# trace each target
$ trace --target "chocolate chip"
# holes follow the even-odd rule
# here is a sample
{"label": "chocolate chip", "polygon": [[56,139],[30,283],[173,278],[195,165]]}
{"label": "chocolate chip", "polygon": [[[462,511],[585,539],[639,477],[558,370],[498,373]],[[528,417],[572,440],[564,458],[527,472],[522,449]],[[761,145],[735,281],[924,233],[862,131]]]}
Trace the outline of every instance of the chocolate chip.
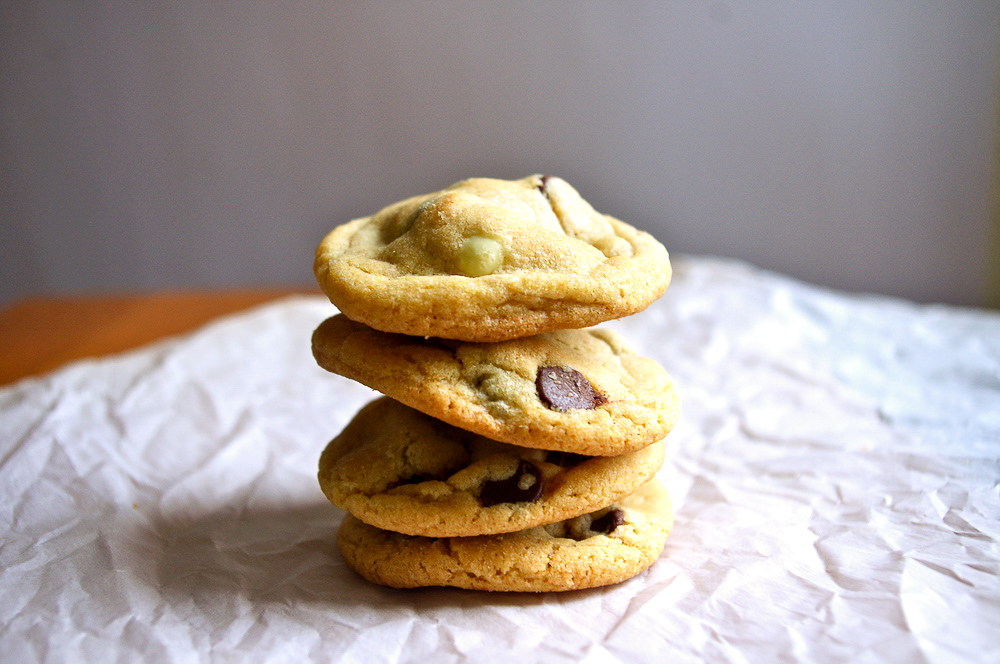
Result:
{"label": "chocolate chip", "polygon": [[571,452],[559,451],[547,451],[545,461],[565,468],[571,468],[593,457]]}
{"label": "chocolate chip", "polygon": [[621,509],[614,508],[603,515],[595,519],[591,522],[590,529],[595,532],[606,534],[610,534],[619,526],[625,523],[624,513]]}
{"label": "chocolate chip", "polygon": [[547,196],[547,184],[551,176],[547,175],[542,175],[540,185],[537,187],[542,194]]}
{"label": "chocolate chip", "polygon": [[541,400],[549,407],[556,410],[583,409],[593,409],[607,402],[607,398],[596,390],[582,374],[574,369],[556,366],[540,367],[536,380],[536,384]]}
{"label": "chocolate chip", "polygon": [[507,479],[489,481],[484,484],[480,493],[480,501],[483,506],[487,507],[503,503],[534,502],[538,500],[542,494],[544,483],[540,470],[529,461],[521,460],[515,473]]}

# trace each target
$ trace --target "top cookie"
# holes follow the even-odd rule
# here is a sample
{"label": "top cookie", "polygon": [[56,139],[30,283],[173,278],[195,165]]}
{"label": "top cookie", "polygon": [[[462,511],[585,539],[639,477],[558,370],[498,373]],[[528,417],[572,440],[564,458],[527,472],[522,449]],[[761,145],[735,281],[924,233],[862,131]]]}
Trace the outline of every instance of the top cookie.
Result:
{"label": "top cookie", "polygon": [[580,328],[642,311],[665,291],[672,275],[667,251],[655,238],[616,219],[596,212],[569,184],[558,178],[535,175],[515,181],[480,178],[465,180],[433,194],[414,197],[389,206],[375,214],[337,227],[320,242],[313,267],[318,283],[336,307],[348,317],[382,331],[472,341],[495,342],[559,329]]}

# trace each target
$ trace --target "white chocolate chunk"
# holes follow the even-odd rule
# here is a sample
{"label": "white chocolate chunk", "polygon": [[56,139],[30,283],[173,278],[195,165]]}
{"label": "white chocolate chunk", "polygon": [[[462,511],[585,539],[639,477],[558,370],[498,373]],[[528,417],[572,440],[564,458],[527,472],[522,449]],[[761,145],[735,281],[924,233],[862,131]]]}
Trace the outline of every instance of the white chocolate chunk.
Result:
{"label": "white chocolate chunk", "polygon": [[483,276],[494,273],[502,264],[504,258],[502,245],[496,240],[480,236],[471,236],[465,238],[457,253],[456,260],[458,270],[466,276],[473,277]]}

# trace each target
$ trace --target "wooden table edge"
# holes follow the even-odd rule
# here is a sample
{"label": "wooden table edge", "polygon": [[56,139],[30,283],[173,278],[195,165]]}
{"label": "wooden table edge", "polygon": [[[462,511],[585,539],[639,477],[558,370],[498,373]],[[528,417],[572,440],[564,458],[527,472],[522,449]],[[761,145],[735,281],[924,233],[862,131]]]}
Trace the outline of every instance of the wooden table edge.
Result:
{"label": "wooden table edge", "polygon": [[283,298],[298,295],[321,295],[320,291],[303,288],[270,288],[266,289],[210,291],[167,291],[147,293],[23,298],[0,310],[0,341],[4,350],[0,357],[0,385],[7,385],[28,377],[43,374],[76,360],[104,356],[137,348],[162,339],[192,331],[219,317],[236,313]]}

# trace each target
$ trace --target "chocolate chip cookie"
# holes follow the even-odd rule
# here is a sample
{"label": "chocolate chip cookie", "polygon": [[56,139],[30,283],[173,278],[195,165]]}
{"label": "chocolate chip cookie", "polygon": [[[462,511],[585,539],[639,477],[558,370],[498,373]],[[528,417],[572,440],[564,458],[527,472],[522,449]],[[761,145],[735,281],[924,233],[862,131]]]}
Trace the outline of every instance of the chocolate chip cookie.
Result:
{"label": "chocolate chip cookie", "polygon": [[376,528],[348,515],[342,523],[338,535],[338,547],[347,564],[363,577],[375,583],[400,588],[443,586],[492,591],[562,591],[596,587],[622,582],[648,568],[661,554],[674,521],[668,493],[655,478],[629,496],[596,512],[560,522],[506,534],[453,538],[415,537]]}
{"label": "chocolate chip cookie", "polygon": [[473,341],[498,341],[560,329],[585,327],[642,311],[665,291],[672,275],[667,251],[654,237],[612,217],[596,212],[571,185],[558,178],[535,175],[518,180],[467,179],[440,191],[394,203],[373,215],[338,226],[322,240],[315,255],[314,270],[318,283],[336,307],[348,317],[385,332]]}
{"label": "chocolate chip cookie", "polygon": [[666,437],[679,415],[679,401],[670,375],[654,360],[634,354],[610,329],[564,330],[496,343],[475,343],[422,338],[376,331],[341,314],[324,321],[313,333],[312,345],[315,358],[326,370],[348,377],[449,424],[498,441],[524,447],[590,455],[611,456],[637,450]]}
{"label": "chocolate chip cookie", "polygon": [[631,493],[654,476],[664,462],[664,441],[617,457],[595,457],[525,448],[496,442],[441,422],[384,396],[366,405],[322,453],[319,466],[319,483],[328,499],[370,525],[411,535],[446,537],[502,533],[534,527],[593,512]]}

